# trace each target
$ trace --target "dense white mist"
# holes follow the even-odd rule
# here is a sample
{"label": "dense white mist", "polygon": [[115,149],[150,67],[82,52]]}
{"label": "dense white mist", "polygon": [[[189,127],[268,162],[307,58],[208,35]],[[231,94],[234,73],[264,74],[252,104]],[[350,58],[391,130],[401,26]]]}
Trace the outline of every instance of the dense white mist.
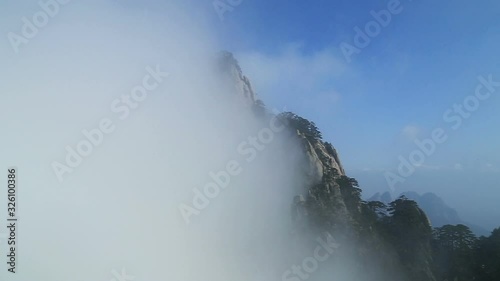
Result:
{"label": "dense white mist", "polygon": [[[286,267],[290,250],[290,204],[301,182],[295,175],[296,159],[292,141],[286,132],[276,133],[271,142],[250,161],[236,150],[239,145],[269,125],[269,120],[258,120],[235,93],[220,85],[212,61],[218,49],[209,29],[200,26],[200,14],[191,15],[189,7],[166,4],[161,11],[150,10],[145,18],[141,9],[124,9],[117,5],[78,3],[69,4],[16,55],[5,45],[1,50],[8,67],[2,68],[0,127],[2,134],[1,146],[2,166],[18,166],[19,194],[18,261],[16,274],[7,273],[4,261],[0,269],[0,280],[38,280],[43,281],[118,280],[114,273],[124,270],[136,280],[278,280]],[[230,160],[239,162],[242,170],[199,215],[192,216],[189,226],[184,221],[179,210],[180,203],[191,204],[194,188],[201,188],[212,180],[208,173],[221,171]],[[67,145],[74,148],[84,137],[80,131],[97,128],[102,118],[109,118],[115,127],[72,172],[64,174],[64,182],[59,182],[51,166],[54,160],[64,164]],[[110,107],[114,100],[130,93],[130,89],[141,84],[149,66],[171,74],[122,120]],[[12,16],[2,33],[20,28],[22,23]],[[36,11],[10,5],[13,14],[29,16]],[[3,241],[0,245],[3,261],[7,246]],[[2,203],[0,217],[7,217]]]}

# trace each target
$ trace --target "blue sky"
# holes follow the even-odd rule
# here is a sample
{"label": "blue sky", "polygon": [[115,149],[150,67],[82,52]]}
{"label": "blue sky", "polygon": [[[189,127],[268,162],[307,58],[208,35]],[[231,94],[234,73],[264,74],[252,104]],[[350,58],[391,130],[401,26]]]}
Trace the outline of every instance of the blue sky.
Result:
{"label": "blue sky", "polygon": [[[236,53],[261,98],[272,107],[280,108],[284,106],[315,121],[323,131],[326,139],[333,141],[339,149],[348,168],[354,169],[390,167],[397,156],[412,148],[402,136],[408,126],[419,138],[427,137],[434,127],[443,126],[442,114],[455,103],[461,103],[466,96],[474,93],[478,75],[500,74],[496,52],[500,46],[498,14],[500,3],[492,1],[484,1],[479,4],[468,1],[448,2],[401,1],[402,13],[392,16],[391,22],[357,55],[353,55],[351,64],[346,62],[339,48],[341,41],[352,44],[355,26],[362,27],[373,19],[369,12],[386,9],[388,1],[318,1],[314,2],[264,1],[245,1],[231,12],[226,13],[224,21],[216,23],[224,47]],[[500,102],[500,98],[493,97],[482,104],[459,130],[450,135],[450,141],[435,156],[428,159],[429,165],[453,166],[461,160],[468,161],[477,156],[495,156],[483,160],[498,163],[500,155],[496,145],[500,139],[497,129],[500,117],[495,108]],[[336,64],[311,71],[316,74],[311,87],[303,87],[291,70],[281,69],[279,81],[260,84],[257,68],[275,64],[286,65],[289,61],[295,67],[303,63],[305,68],[320,55]],[[304,79],[310,79],[306,73]]]}
{"label": "blue sky", "polygon": [[[500,65],[498,57],[500,46],[500,2],[491,0],[476,2],[460,0],[439,2],[401,0],[401,13],[392,15],[390,23],[348,62],[339,47],[342,42],[354,44],[355,27],[364,28],[373,18],[372,13],[387,9],[389,1],[282,1],[244,0],[226,13],[222,22],[213,6],[214,0],[159,1],[110,0],[94,2],[103,7],[93,11],[89,2],[71,2],[22,51],[22,56],[13,56],[6,35],[0,46],[4,53],[4,77],[16,76],[12,66],[32,68],[30,58],[45,59],[37,54],[39,46],[46,46],[48,55],[65,54],[69,58],[59,60],[66,63],[74,52],[83,60],[75,70],[67,75],[98,69],[105,74],[113,72],[107,69],[119,65],[123,70],[140,71],[132,67],[145,56],[153,63],[157,57],[150,50],[160,47],[162,41],[197,28],[202,30],[189,38],[192,45],[202,41],[233,52],[260,98],[271,108],[293,111],[315,122],[323,133],[324,139],[334,144],[349,175],[358,178],[366,195],[389,190],[384,177],[384,172],[396,170],[399,164],[398,155],[406,157],[417,148],[413,141],[429,138],[434,128],[443,128],[449,138],[418,168],[418,175],[397,186],[396,191],[436,192],[447,199],[452,206],[466,206],[464,193],[471,188],[477,193],[475,204],[481,204],[482,210],[468,209],[469,220],[478,220],[485,211],[500,215],[498,204],[500,175],[499,124],[500,89],[489,98],[481,102],[477,110],[455,131],[443,119],[443,113],[474,93],[480,75],[500,81]],[[19,3],[5,2],[0,24],[2,34],[21,30],[21,16],[31,15],[39,9],[37,1]],[[174,14],[171,9],[178,2],[188,6],[184,13]],[[168,25],[168,20],[173,17],[186,24]],[[99,55],[105,48],[105,59],[84,59]],[[443,186],[451,174],[454,178],[453,186]],[[42,72],[37,77],[41,80],[53,74]],[[470,180],[481,178],[481,182],[471,187]],[[145,23],[151,27],[151,31],[143,32],[142,28]],[[107,15],[107,8],[115,10],[117,15]],[[102,45],[101,37],[109,41],[110,45]],[[58,53],[52,43],[66,51]],[[209,53],[214,47],[202,45]],[[494,225],[495,220],[490,218],[487,225]]]}
{"label": "blue sky", "polygon": [[[265,245],[279,245],[283,234],[289,233],[289,206],[293,197],[304,191],[293,161],[282,162],[282,152],[271,147],[296,143],[285,134],[258,155],[253,165],[243,166],[244,174],[221,185],[214,177],[242,156],[239,147],[265,132],[253,115],[222,97],[226,89],[213,82],[220,78],[212,63],[216,53],[223,48],[234,53],[260,98],[272,109],[293,111],[315,122],[338,151],[348,175],[359,180],[365,199],[376,192],[433,192],[443,198],[466,221],[491,229],[499,226],[500,140],[500,84],[455,131],[442,115],[475,93],[480,75],[500,82],[498,50],[500,46],[500,3],[494,1],[400,2],[403,9],[348,63],[339,47],[342,41],[354,45],[355,27],[363,27],[372,20],[371,11],[387,10],[389,1],[283,1],[243,0],[220,20],[211,0],[71,0],[54,8],[58,0],[32,0],[28,1],[3,1],[0,5],[0,108],[0,156],[3,167],[17,166],[21,184],[19,194],[23,224],[23,245],[29,245],[26,276],[21,273],[19,280],[33,280],[30,275],[51,276],[52,280],[70,280],[81,267],[93,269],[83,272],[82,279],[108,280],[114,266],[133,265],[146,280],[165,275],[160,259],[182,270],[168,272],[174,280],[199,280],[212,275],[220,277],[219,264],[231,269],[227,279],[246,272],[247,258],[273,265],[286,251],[275,251],[278,256],[270,256]],[[411,176],[391,190],[384,175],[398,171],[399,155],[406,157],[418,151],[414,141],[429,138],[438,127],[448,136]],[[186,227],[179,209],[181,204],[198,201],[197,188],[219,187],[220,194],[192,227]],[[237,246],[234,252],[243,252],[260,236],[263,254],[224,261],[232,251],[221,253],[218,244],[207,246],[206,239]],[[89,241],[89,229],[114,238],[75,245],[74,241]],[[145,223],[151,225],[147,243],[133,246]],[[115,113],[117,102],[131,113],[125,120]],[[188,260],[200,270],[194,273],[183,270]],[[153,262],[136,263],[143,256],[150,256]],[[63,182],[60,177],[62,162],[65,166]],[[28,27],[27,21],[34,21],[38,28]],[[52,2],[50,18],[45,5]],[[0,216],[7,217],[6,209],[0,209]],[[268,280],[259,276],[252,276],[253,280]],[[52,259],[43,259],[49,250]],[[12,42],[14,32],[20,41]],[[239,0],[215,0],[235,3]],[[144,251],[161,248],[167,251]]]}
{"label": "blue sky", "polygon": [[[388,189],[384,179],[384,171],[395,170],[399,164],[398,155],[406,157],[416,148],[414,140],[428,138],[435,128],[443,128],[448,137],[446,142],[437,146],[436,152],[429,156],[418,170],[419,176],[397,186],[397,191],[414,190],[421,192],[436,192],[454,206],[466,206],[462,193],[473,188],[485,203],[480,211],[473,207],[464,210],[462,215],[471,220],[481,220],[480,212],[490,211],[496,214],[487,224],[493,225],[500,213],[496,201],[499,197],[500,167],[499,133],[500,117],[500,91],[480,103],[479,108],[456,130],[451,130],[451,124],[444,121],[443,114],[455,104],[461,104],[467,96],[474,94],[480,76],[492,75],[494,81],[500,81],[500,61],[497,56],[500,45],[500,3],[496,1],[401,1],[402,12],[392,16],[390,23],[358,54],[352,55],[352,63],[347,63],[339,47],[343,41],[353,45],[354,27],[364,28],[373,18],[370,12],[386,9],[389,1],[265,1],[244,1],[232,11],[224,14],[224,21],[220,21],[214,12],[214,24],[223,47],[235,53],[259,95],[271,108],[286,108],[314,121],[323,132],[324,138],[335,145],[348,172],[359,179],[367,194]],[[476,178],[489,179],[472,187],[469,181],[460,186],[442,186],[448,177],[465,178],[469,180]]]}

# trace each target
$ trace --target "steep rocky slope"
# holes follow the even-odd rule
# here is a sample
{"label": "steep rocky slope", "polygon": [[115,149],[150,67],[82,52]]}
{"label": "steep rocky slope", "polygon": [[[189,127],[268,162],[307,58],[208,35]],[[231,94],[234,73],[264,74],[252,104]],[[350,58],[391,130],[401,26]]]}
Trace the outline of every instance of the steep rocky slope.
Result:
{"label": "steep rocky slope", "polygon": [[[332,235],[342,246],[337,251],[337,258],[329,260],[329,267],[337,269],[331,273],[331,279],[338,278],[354,277],[358,280],[403,280],[428,281],[435,280],[431,267],[432,261],[430,245],[431,227],[428,218],[415,202],[403,199],[396,200],[387,206],[379,202],[365,202],[360,199],[361,192],[355,179],[350,178],[346,175],[336,150],[331,144],[322,140],[321,134],[314,123],[290,112],[285,112],[277,116],[287,124],[290,131],[290,137],[296,140],[303,153],[299,172],[302,179],[302,189],[291,204],[294,227],[293,233],[300,239],[313,241],[317,236]],[[245,104],[259,112],[266,111],[263,103],[256,98],[248,78],[243,75],[241,69],[231,53],[223,52],[219,61],[219,68],[227,74],[237,97],[243,99]]]}

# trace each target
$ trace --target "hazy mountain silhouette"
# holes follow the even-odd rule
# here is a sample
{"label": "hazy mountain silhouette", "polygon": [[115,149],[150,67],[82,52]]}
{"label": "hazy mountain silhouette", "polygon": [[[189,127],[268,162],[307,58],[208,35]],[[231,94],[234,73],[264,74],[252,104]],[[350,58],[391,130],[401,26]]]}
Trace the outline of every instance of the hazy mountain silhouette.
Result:
{"label": "hazy mountain silhouette", "polygon": [[[448,224],[452,225],[463,224],[469,226],[474,233],[479,236],[485,236],[490,234],[490,231],[480,226],[463,221],[455,209],[447,205],[442,198],[433,193],[425,193],[421,195],[416,192],[409,191],[401,193],[398,197],[402,195],[406,196],[409,199],[416,201],[420,207],[424,210],[434,227],[440,227]],[[388,204],[394,200],[389,192],[382,193],[378,192],[368,199],[368,201],[379,201]]]}

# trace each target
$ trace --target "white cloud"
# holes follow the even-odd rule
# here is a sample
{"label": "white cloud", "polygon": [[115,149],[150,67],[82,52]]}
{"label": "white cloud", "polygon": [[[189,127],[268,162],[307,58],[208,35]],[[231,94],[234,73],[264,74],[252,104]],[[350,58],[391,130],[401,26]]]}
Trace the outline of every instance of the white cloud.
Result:
{"label": "white cloud", "polygon": [[403,137],[407,138],[409,140],[413,140],[419,135],[420,131],[420,129],[416,126],[412,125],[408,125],[403,128],[401,133]]}
{"label": "white cloud", "polygon": [[486,163],[482,169],[483,171],[488,172],[494,172],[496,173],[500,171],[499,167],[495,165],[490,163]]}
{"label": "white cloud", "polygon": [[345,65],[342,60],[334,56],[332,52],[327,49],[310,54],[306,54],[300,44],[291,44],[276,55],[270,55],[257,52],[242,53],[236,54],[244,73],[249,77],[258,94],[268,97],[272,95],[306,95],[312,100],[316,100],[331,103],[338,101],[340,94],[333,88],[332,84],[345,70]]}
{"label": "white cloud", "polygon": [[421,165],[415,168],[421,169],[428,170],[440,170],[445,168],[443,166],[435,165]]}

